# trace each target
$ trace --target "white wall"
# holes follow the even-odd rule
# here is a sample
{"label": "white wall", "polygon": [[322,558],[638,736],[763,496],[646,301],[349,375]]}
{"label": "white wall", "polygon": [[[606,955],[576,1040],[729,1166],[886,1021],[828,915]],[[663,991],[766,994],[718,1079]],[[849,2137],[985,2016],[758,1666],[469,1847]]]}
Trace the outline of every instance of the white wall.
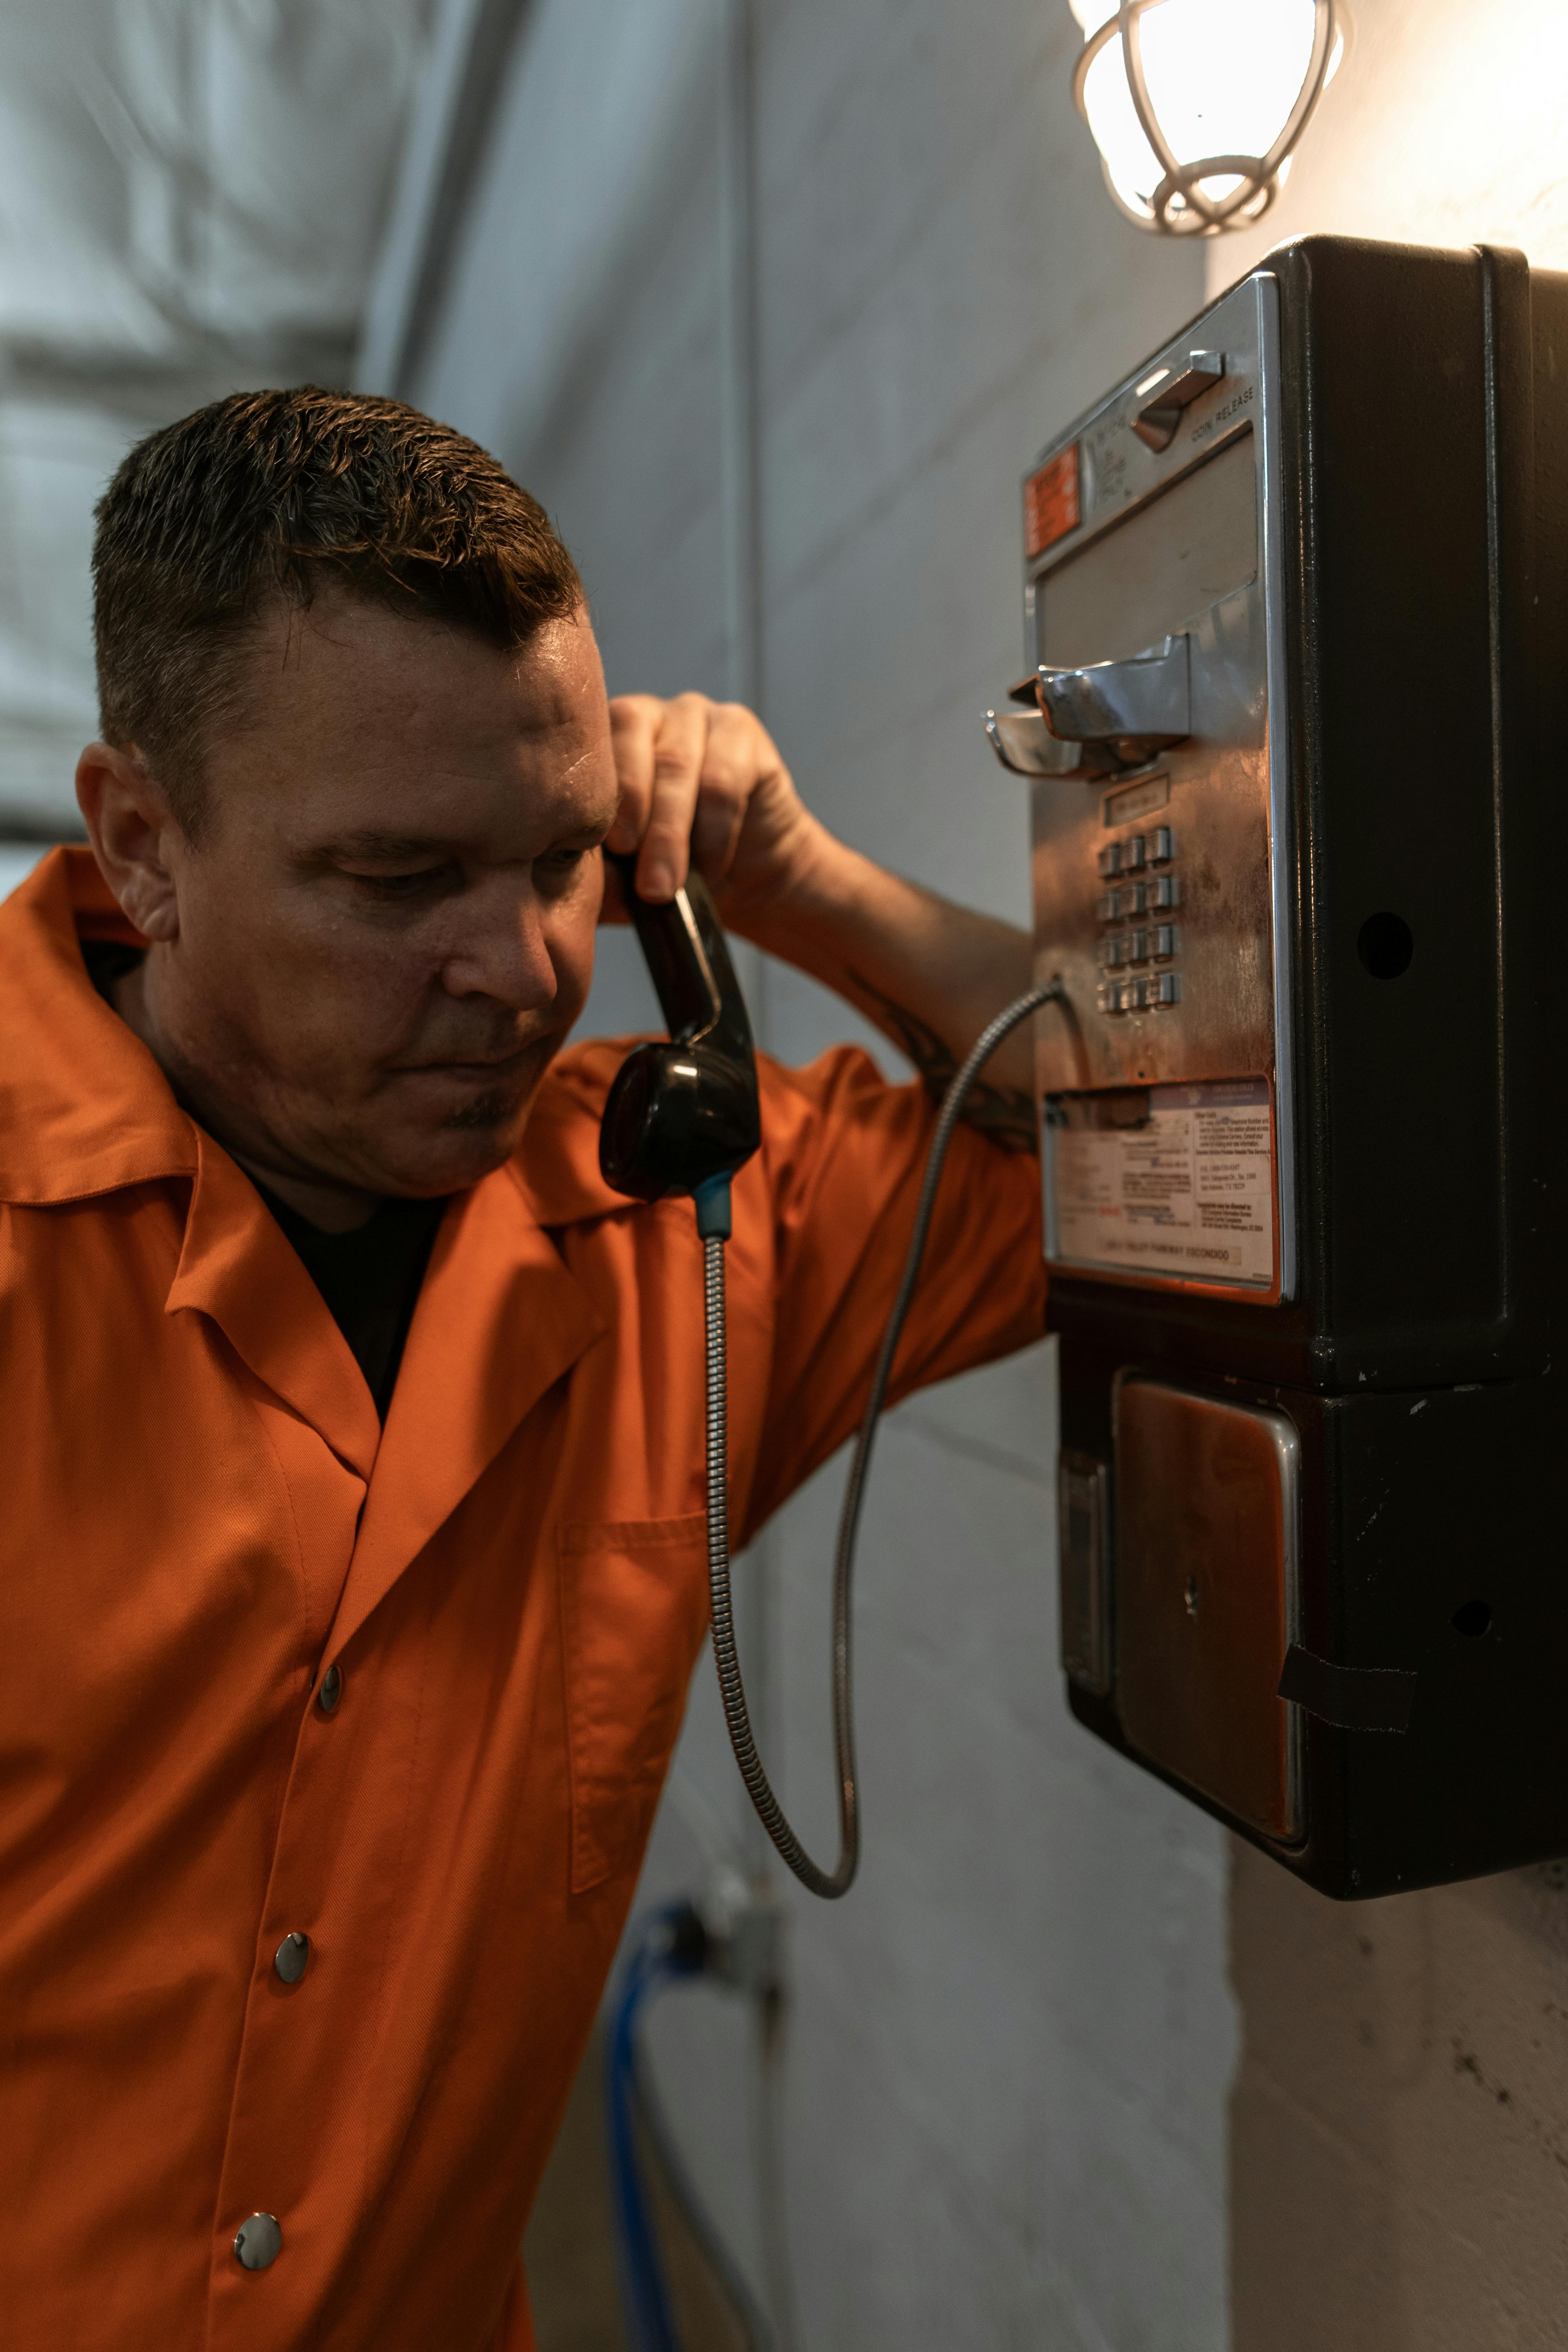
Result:
{"label": "white wall", "polygon": [[[1347,1909],[1331,1906],[1239,1847],[1233,1860],[1233,1975],[1246,2025],[1232,2114],[1233,2331],[1239,2352],[1479,2352],[1503,2347],[1553,2352],[1568,2342],[1568,1873],[1561,1864]],[[1207,247],[1210,287],[1226,285],[1274,241],[1315,229],[1427,244],[1519,246],[1538,267],[1568,268],[1567,10],[1543,0],[1352,0],[1357,41],[1263,230]]]}
{"label": "white wall", "polygon": [[1346,63],[1325,95],[1276,205],[1256,230],[1215,240],[1205,247],[1209,288],[1217,291],[1253,266],[1270,247],[1304,233],[1337,233],[1434,246],[1494,243],[1521,247],[1537,267],[1568,268],[1568,147],[1564,136],[1564,91],[1568,87],[1568,13],[1554,0],[1350,0],[1355,33]]}
{"label": "white wall", "polygon": [[[1224,1845],[1210,1822],[1081,1733],[1067,1717],[1054,1652],[1053,1361],[1045,1349],[914,1402],[887,1433],[864,1539],[858,1653],[868,1851],[861,1882],[842,1907],[795,1901],[785,2158],[803,2345],[820,2352],[977,2346],[1215,2352],[1226,2341],[1225,2110],[1237,2033],[1226,1977]],[[979,722],[1020,659],[1018,478],[1043,439],[1202,303],[1204,255],[1145,239],[1113,214],[1067,90],[1077,28],[1053,0],[790,0],[756,15],[763,679],[765,711],[811,803],[846,837],[934,887],[1026,921],[1025,807],[984,746]],[[725,502],[725,144],[719,132],[725,22],[716,0],[539,0],[503,93],[488,165],[411,397],[492,445],[555,512],[590,583],[613,688],[723,689],[738,669],[732,601],[736,516]],[[768,1693],[768,1759],[812,1839],[830,1838],[826,1581],[840,1464],[794,1502],[743,1570]],[[754,2075],[743,2014],[706,1992],[669,1997],[658,2032],[668,2095],[707,2189],[757,2268]],[[647,1879],[650,1891],[700,1885],[715,1843],[754,1857],[705,1661]],[[798,1058],[858,1025],[819,991],[773,966],[757,992],[768,1045]],[[612,948],[594,1011],[602,1026],[649,1016],[634,961]]]}

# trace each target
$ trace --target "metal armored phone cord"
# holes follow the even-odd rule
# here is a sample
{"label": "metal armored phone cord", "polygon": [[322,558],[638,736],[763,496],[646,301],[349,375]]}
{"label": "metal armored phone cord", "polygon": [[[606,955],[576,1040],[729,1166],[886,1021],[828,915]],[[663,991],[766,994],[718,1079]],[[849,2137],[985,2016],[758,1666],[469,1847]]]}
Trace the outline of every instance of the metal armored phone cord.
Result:
{"label": "metal armored phone cord", "polygon": [[724,1244],[731,1230],[728,1179],[718,1179],[697,1194],[698,1224],[704,1249],[707,1515],[712,1643],[725,1718],[736,1761],[755,1810],[784,1864],[813,1894],[830,1899],[845,1895],[856,1875],[859,1853],[859,1817],[855,1760],[850,1654],[850,1595],[855,1547],[872,1449],[897,1349],[918,1279],[947,1150],[970,1090],[988,1057],[1013,1030],[1043,1004],[1066,999],[1061,983],[1054,981],[1018,998],[987,1025],[947,1088],[931,1140],[901,1281],[879,1353],[849,1472],[837,1540],[832,1614],[832,1679],[835,1749],[839,1794],[840,1853],[835,1870],[826,1873],[812,1859],[789,1824],[766,1777],[753,1738],[737,1654],[731,1600],[728,1498],[727,1388]]}

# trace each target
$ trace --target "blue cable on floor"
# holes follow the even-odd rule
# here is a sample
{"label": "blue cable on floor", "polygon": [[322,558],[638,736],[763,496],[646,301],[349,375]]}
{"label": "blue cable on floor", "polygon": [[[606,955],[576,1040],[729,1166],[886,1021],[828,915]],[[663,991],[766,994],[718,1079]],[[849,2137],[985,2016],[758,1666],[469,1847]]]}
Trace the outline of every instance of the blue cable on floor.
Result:
{"label": "blue cable on floor", "polygon": [[617,2264],[632,2352],[679,2352],[679,2341],[647,2199],[637,2142],[637,2023],[643,2003],[664,1980],[700,1973],[703,1965],[703,1930],[690,1905],[679,1903],[648,1916],[628,1954],[609,2033],[604,2078]]}

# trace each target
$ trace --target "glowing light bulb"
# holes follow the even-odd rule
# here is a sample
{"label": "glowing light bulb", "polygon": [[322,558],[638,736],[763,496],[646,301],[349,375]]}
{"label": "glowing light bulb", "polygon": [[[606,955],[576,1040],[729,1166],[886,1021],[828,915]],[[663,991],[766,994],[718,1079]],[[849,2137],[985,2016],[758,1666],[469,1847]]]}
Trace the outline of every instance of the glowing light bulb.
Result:
{"label": "glowing light bulb", "polygon": [[1348,21],[1341,0],[1069,0],[1086,39],[1075,79],[1075,98],[1097,142],[1110,190],[1124,211],[1146,227],[1205,235],[1255,220],[1273,200],[1296,142],[1344,49]]}

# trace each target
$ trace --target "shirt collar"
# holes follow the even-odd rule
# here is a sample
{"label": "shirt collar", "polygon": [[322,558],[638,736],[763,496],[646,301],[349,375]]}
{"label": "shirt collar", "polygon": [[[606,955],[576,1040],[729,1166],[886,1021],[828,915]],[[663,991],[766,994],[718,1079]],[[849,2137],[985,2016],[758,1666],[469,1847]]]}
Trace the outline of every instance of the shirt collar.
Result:
{"label": "shirt collar", "polygon": [[88,849],[54,849],[0,908],[0,1198],[15,1203],[62,1203],[167,1176],[194,1174],[197,1159],[195,1127],[176,1101],[153,1055],[97,993],[80,952],[83,940],[105,940],[143,949],[147,943],[120,910]]}

